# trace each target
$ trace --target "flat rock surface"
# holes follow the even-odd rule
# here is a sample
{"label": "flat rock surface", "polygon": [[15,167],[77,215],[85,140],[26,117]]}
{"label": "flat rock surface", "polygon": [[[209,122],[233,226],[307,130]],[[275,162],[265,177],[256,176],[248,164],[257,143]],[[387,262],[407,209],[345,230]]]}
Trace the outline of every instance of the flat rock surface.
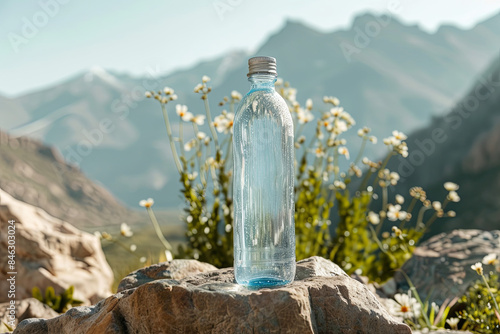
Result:
{"label": "flat rock surface", "polygon": [[137,287],[149,282],[160,279],[172,279],[179,280],[184,278],[190,276],[205,272],[217,270],[217,268],[210,264],[193,260],[186,259],[182,260],[169,261],[153,265],[139,269],[131,273],[121,280],[118,287],[117,292]]}
{"label": "flat rock surface", "polygon": [[[423,300],[429,296],[431,301],[441,304],[447,298],[459,297],[463,295],[470,284],[480,278],[470,266],[477,262],[481,262],[484,256],[491,253],[500,254],[500,230],[486,231],[470,229],[472,230],[455,230],[449,233],[444,233],[434,236],[415,249],[413,256],[403,265],[402,270],[408,275]],[[401,273],[397,272],[394,277],[397,287],[405,292],[409,289],[406,279]],[[485,273],[496,269],[492,266],[484,266]]]}
{"label": "flat rock surface", "polygon": [[75,307],[59,317],[47,320],[41,319],[31,319],[21,322],[14,333],[18,334],[65,333],[268,333],[344,333],[395,334],[412,333],[409,327],[394,320],[365,285],[349,277],[335,264],[322,258],[312,257],[297,263],[296,279],[292,284],[282,287],[251,290],[235,284],[233,269],[229,268],[207,272],[179,279],[157,279],[133,288],[124,290],[92,306]]}

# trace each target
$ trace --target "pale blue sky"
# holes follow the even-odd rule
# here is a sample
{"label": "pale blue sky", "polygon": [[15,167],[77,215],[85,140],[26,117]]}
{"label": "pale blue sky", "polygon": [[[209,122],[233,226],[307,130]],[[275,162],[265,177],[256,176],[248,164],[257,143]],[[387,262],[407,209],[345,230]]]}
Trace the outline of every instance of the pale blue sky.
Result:
{"label": "pale blue sky", "polygon": [[[97,65],[107,69],[139,75],[146,72],[148,68],[155,68],[166,73],[180,67],[190,66],[201,60],[213,58],[234,49],[255,50],[272,33],[280,29],[287,18],[298,19],[325,32],[348,27],[355,15],[366,11],[383,12],[394,6],[399,8],[398,15],[401,20],[408,23],[416,23],[429,32],[433,32],[442,23],[452,24],[467,28],[479,21],[500,11],[500,0],[360,0],[356,1],[326,0],[201,0],[179,1],[154,0],[148,1],[114,0],[44,0],[32,1],[2,0],[0,4],[0,94],[13,96],[51,84]],[[37,24],[36,31],[25,28],[31,24]],[[46,15],[42,11],[45,5],[45,11],[52,15]]]}

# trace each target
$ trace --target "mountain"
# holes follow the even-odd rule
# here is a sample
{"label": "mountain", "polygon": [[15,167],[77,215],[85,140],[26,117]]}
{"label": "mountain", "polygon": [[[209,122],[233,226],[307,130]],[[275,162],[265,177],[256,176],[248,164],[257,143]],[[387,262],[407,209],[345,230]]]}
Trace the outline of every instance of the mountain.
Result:
{"label": "mountain", "polygon": [[[366,14],[356,18],[349,29],[330,32],[320,32],[299,22],[289,20],[282,29],[274,34],[257,50],[256,54],[272,55],[278,58],[278,73],[298,89],[300,102],[311,96],[318,107],[325,94],[339,97],[345,109],[352,114],[360,126],[369,125],[379,137],[387,136],[394,129],[408,132],[426,125],[435,116],[441,115],[452,106],[454,101],[464,94],[473,78],[487,65],[498,51],[500,40],[500,13],[468,30],[445,25],[432,35],[415,26],[408,26],[389,16]],[[211,76],[213,91],[210,95],[213,116],[218,114],[222,108],[216,108],[217,103],[234,89],[244,93],[249,89],[246,80],[248,53],[234,52],[167,75],[151,71],[143,77],[133,77],[123,74],[113,73],[97,67],[54,86],[12,99],[12,105],[29,115],[28,121],[0,123],[0,127],[14,136],[27,135],[59,148],[65,160],[79,167],[91,178],[100,182],[121,200],[132,207],[141,199],[152,196],[159,207],[175,207],[181,204],[178,178],[169,149],[160,109],[156,101],[144,99],[144,91],[162,89],[165,85],[174,88],[179,97],[178,103],[187,104],[193,113],[204,113],[203,103],[192,90],[204,74]],[[169,104],[174,133],[178,137],[178,118],[173,111],[175,105]],[[0,104],[0,120],[10,115],[13,107]],[[194,134],[185,126],[184,138],[189,139]],[[353,130],[349,140],[357,137]],[[203,131],[209,132],[205,123]]]}
{"label": "mountain", "polygon": [[400,193],[407,194],[410,187],[416,185],[423,186],[427,191],[431,199],[443,199],[447,193],[443,187],[443,182],[452,181],[460,185],[459,194],[462,200],[457,204],[453,203],[449,207],[457,212],[457,217],[433,224],[433,234],[457,228],[474,228],[488,230],[500,228],[500,175],[500,58],[497,58],[477,80],[467,93],[452,109],[447,115],[434,118],[429,126],[419,130],[408,137],[409,156],[405,159],[399,158],[393,161],[388,167],[400,173],[401,179],[395,190]]}
{"label": "mountain", "polygon": [[0,188],[19,200],[42,208],[50,214],[54,216],[65,220],[80,228],[88,228],[99,226],[119,225],[122,221],[130,224],[146,221],[145,216],[128,209],[115,199],[109,191],[85,177],[79,169],[67,164],[62,158],[57,150],[27,137],[14,138],[0,131]]}

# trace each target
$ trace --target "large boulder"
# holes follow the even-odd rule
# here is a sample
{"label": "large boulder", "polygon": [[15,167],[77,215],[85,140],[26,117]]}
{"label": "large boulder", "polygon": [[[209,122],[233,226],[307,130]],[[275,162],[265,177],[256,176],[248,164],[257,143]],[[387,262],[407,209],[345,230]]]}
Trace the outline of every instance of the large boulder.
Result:
{"label": "large boulder", "polygon": [[[110,290],[113,280],[113,274],[104,256],[99,239],[94,235],[81,231],[69,224],[51,216],[41,209],[17,200],[0,189],[0,254],[7,254],[8,240],[8,222],[13,219],[15,228],[15,264],[13,268],[9,267],[5,258],[0,265],[0,291],[9,291],[9,283],[6,279],[13,275],[8,272],[15,272],[15,300],[32,297],[32,287],[39,287],[43,292],[48,285],[54,287],[56,294],[60,294],[72,284],[75,288],[74,297],[81,300],[87,304],[95,303],[111,294]],[[0,302],[6,302],[10,301],[7,293],[1,293]]]}
{"label": "large boulder", "polygon": [[316,256],[297,263],[297,271],[294,283],[287,286],[269,289],[251,290],[235,284],[233,268],[222,269],[199,274],[181,279],[158,279],[131,289],[124,290],[92,306],[75,307],[59,317],[47,320],[39,319],[31,319],[21,322],[14,333],[18,334],[67,333],[226,333],[353,333],[388,334],[411,333],[410,327],[398,322],[391,317],[365,285],[349,277],[338,266],[327,260]]}
{"label": "large boulder", "polygon": [[[471,283],[479,278],[476,272],[471,269],[471,265],[477,262],[481,262],[484,256],[491,253],[500,254],[500,230],[486,231],[470,229],[472,230],[455,230],[449,233],[444,233],[434,236],[415,249],[413,256],[402,266],[402,271],[408,275],[423,300],[429,297],[431,301],[441,304],[445,299],[463,295]],[[398,289],[405,291],[409,289],[405,276],[397,271],[394,278]],[[495,269],[491,266],[485,266],[485,272]]]}

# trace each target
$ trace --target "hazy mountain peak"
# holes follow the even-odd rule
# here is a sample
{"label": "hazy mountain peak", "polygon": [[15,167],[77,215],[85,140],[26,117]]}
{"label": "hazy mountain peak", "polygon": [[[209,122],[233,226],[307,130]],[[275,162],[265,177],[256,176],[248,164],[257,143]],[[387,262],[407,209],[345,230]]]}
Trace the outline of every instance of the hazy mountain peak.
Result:
{"label": "hazy mountain peak", "polygon": [[479,26],[486,27],[493,30],[498,31],[499,28],[500,30],[500,11],[498,11],[498,12],[490,17],[479,23],[475,26],[475,28]]}
{"label": "hazy mountain peak", "polygon": [[87,82],[91,82],[95,79],[99,79],[116,88],[120,90],[125,89],[126,89],[125,85],[122,84],[120,80],[119,80],[113,75],[101,67],[99,66],[94,66],[89,69],[89,71],[85,74],[84,79]]}
{"label": "hazy mountain peak", "polygon": [[355,16],[352,23],[352,28],[372,22],[389,22],[394,23],[394,22],[400,25],[404,25],[398,20],[397,16],[393,15],[391,12],[381,13],[368,12],[364,12]]}
{"label": "hazy mountain peak", "polygon": [[285,34],[310,33],[319,34],[320,32],[316,29],[308,25],[301,21],[296,19],[288,18],[285,22],[283,28],[277,33],[280,34],[287,33]]}

